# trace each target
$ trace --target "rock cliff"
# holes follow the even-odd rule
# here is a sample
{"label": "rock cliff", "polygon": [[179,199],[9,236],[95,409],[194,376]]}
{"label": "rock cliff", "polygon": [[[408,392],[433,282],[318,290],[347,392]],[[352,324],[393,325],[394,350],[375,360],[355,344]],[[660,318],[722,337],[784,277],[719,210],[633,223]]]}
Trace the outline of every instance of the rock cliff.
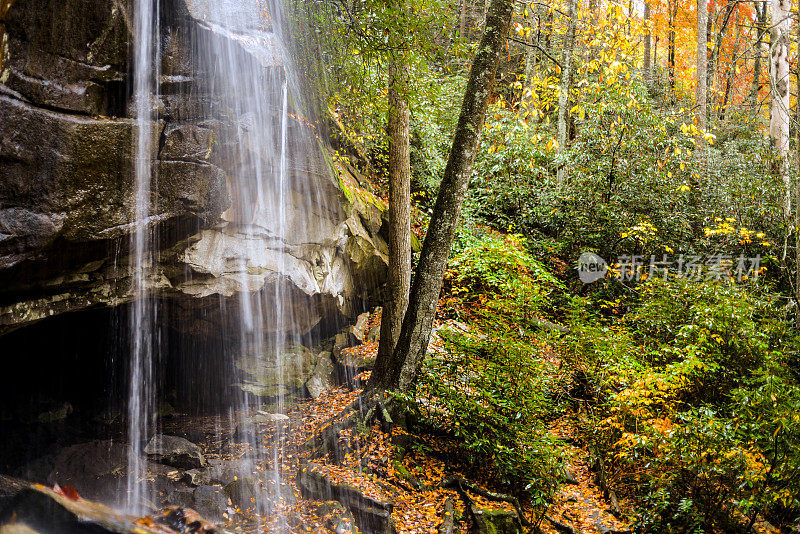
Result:
{"label": "rock cliff", "polygon": [[[288,161],[288,176],[294,186],[284,207],[292,224],[281,240],[268,228],[242,230],[249,217],[235,199],[240,195],[230,177],[235,168],[238,147],[235,134],[247,128],[246,119],[227,107],[206,74],[213,68],[195,49],[195,36],[230,40],[229,48],[256,64],[264,76],[280,76],[285,55],[271,39],[270,29],[227,28],[215,19],[215,2],[207,0],[162,0],[158,113],[153,211],[148,224],[155,237],[157,263],[148,267],[147,278],[157,298],[171,301],[178,312],[174,326],[187,331],[213,327],[214,318],[225,314],[227,298],[276,286],[293,297],[293,309],[284,310],[303,333],[327,317],[353,314],[361,300],[368,298],[386,274],[385,244],[379,234],[382,207],[330,158],[328,146],[297,105],[290,111],[289,137],[304,156]],[[128,250],[133,224],[133,155],[135,122],[130,87],[131,0],[15,0],[0,10],[0,335],[53,315],[96,307],[121,305],[132,299]],[[266,331],[277,321],[266,313]]]}

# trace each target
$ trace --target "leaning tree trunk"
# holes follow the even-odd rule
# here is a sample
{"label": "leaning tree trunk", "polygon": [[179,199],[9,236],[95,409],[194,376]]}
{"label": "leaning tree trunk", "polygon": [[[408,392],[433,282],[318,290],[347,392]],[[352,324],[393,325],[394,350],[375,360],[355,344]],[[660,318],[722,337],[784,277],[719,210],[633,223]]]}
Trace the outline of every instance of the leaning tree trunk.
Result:
{"label": "leaning tree trunk", "polygon": [[[395,56],[390,62],[389,73],[387,127],[389,143],[389,267],[387,284],[388,294],[383,307],[378,355],[373,375],[377,380],[386,375],[386,366],[389,361],[399,335],[407,305],[411,282],[410,183],[411,183],[409,130],[410,114],[406,99],[408,78],[406,66]],[[400,50],[394,55],[400,55]]]}
{"label": "leaning tree trunk", "polygon": [[782,179],[784,186],[784,192],[782,205],[785,216],[789,218],[791,207],[791,179],[788,168],[789,132],[789,32],[790,28],[789,11],[791,5],[790,0],[772,0],[771,9],[771,54],[770,83],[772,91],[770,129],[770,136],[775,152],[775,172]]}
{"label": "leaning tree trunk", "polygon": [[575,42],[576,25],[575,21],[576,13],[576,0],[567,0],[567,27],[564,39],[561,76],[559,85],[558,112],[558,152],[560,157],[557,172],[557,190],[561,190],[568,178],[568,174],[564,159],[569,139],[569,113],[570,101],[569,96],[573,72],[573,50]]}
{"label": "leaning tree trunk", "polygon": [[446,264],[459,219],[463,200],[467,190],[489,99],[499,62],[508,34],[514,7],[514,0],[492,0],[486,18],[486,26],[474,59],[451,149],[413,282],[408,308],[405,315],[400,336],[384,376],[376,377],[373,385],[386,389],[408,390],[418,375],[420,365],[427,351]]}

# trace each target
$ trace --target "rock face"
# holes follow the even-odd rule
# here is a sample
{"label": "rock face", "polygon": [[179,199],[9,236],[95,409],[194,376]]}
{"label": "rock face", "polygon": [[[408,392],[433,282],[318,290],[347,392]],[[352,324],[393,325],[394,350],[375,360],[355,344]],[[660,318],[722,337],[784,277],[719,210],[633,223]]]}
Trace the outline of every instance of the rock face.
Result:
{"label": "rock face", "polygon": [[9,492],[4,508],[0,512],[0,534],[42,534],[56,532],[66,534],[172,534],[194,532],[204,532],[208,534],[227,534],[223,530],[210,523],[192,510],[175,507],[164,508],[151,517],[143,518],[121,514],[100,503],[85,500],[73,489],[56,487],[52,489],[0,476],[0,493],[10,487],[9,482],[14,485],[13,493]]}
{"label": "rock face", "polygon": [[144,449],[145,454],[151,457],[156,461],[163,464],[186,469],[204,468],[207,464],[199,446],[185,439],[176,436],[162,435],[156,435],[150,441]]}
{"label": "rock face", "polygon": [[337,501],[352,512],[355,522],[359,529],[366,534],[393,534],[396,530],[391,516],[394,506],[391,502],[377,500],[365,494],[357,487],[347,484],[334,484],[315,463],[309,463],[299,471],[297,478],[298,485],[303,495],[314,500]]}
{"label": "rock face", "polygon": [[[225,2],[206,0],[167,0],[162,3],[161,79],[157,139],[155,209],[148,224],[158,237],[157,264],[149,266],[146,279],[159,298],[173,302],[172,326],[196,334],[232,317],[225,301],[258,291],[290,295],[293,307],[281,307],[286,317],[264,316],[266,330],[291,323],[303,334],[325,319],[353,315],[354,304],[368,297],[386,274],[386,246],[379,234],[383,206],[359,187],[356,180],[327,156],[328,150],[300,109],[291,110],[287,136],[301,144],[305,159],[287,161],[293,191],[283,202],[291,223],[284,240],[277,240],[269,228],[243,231],[249,213],[235,202],[239,195],[230,177],[236,170],[236,133],[247,129],[246,119],[229,112],[205,75],[211,67],[192,54],[196,37],[230,40],[229,47],[270,76],[281,70],[284,53],[264,29],[224,27],[219,14]],[[131,301],[128,245],[133,227],[133,126],[130,84],[131,1],[85,0],[29,0],[14,2],[5,14],[0,10],[0,322],[1,334],[53,315],[99,306],[115,306]],[[244,32],[260,32],[257,41],[238,38]],[[247,249],[263,251],[256,255],[243,253]]]}

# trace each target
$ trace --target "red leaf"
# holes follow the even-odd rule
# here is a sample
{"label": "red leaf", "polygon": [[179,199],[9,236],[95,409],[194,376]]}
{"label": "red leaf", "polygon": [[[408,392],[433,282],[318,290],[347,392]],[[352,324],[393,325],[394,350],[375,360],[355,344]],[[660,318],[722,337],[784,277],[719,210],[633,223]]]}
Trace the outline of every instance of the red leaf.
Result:
{"label": "red leaf", "polygon": [[57,483],[53,485],[53,489],[56,493],[65,497],[68,499],[75,501],[82,500],[79,494],[75,488],[70,486],[66,486],[60,487]]}

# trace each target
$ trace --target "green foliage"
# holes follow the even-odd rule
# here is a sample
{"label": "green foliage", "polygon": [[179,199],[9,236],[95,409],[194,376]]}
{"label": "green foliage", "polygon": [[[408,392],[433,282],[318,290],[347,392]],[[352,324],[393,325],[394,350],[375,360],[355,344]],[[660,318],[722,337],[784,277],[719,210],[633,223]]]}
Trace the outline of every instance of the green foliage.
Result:
{"label": "green foliage", "polygon": [[465,335],[453,330],[443,330],[444,355],[427,359],[417,395],[425,401],[419,405],[423,422],[435,428],[446,429],[460,441],[465,459],[477,468],[490,466],[488,470],[497,481],[529,494],[533,506],[540,507],[551,497],[562,474],[560,459],[561,453],[555,439],[549,434],[544,422],[555,411],[552,401],[545,396],[552,388],[540,363],[530,357],[531,348],[528,343],[512,336]]}
{"label": "green foliage", "polygon": [[559,412],[554,396],[558,386],[542,361],[530,356],[541,351],[546,338],[537,332],[536,321],[542,308],[550,305],[549,295],[564,286],[530,257],[522,237],[476,231],[462,234],[458,250],[451,262],[447,277],[451,298],[444,304],[450,314],[470,321],[470,328],[457,323],[439,330],[442,342],[436,345],[438,351],[426,360],[415,397],[422,422],[434,428],[446,430],[459,440],[466,462],[483,469],[500,483],[527,494],[536,507],[541,507],[552,495],[562,474],[560,448],[544,423]]}
{"label": "green foliage", "polygon": [[[616,488],[637,503],[639,524],[645,532],[708,532],[737,530],[757,516],[796,520],[800,515],[800,454],[796,453],[800,432],[800,387],[788,371],[788,355],[794,345],[785,317],[773,298],[750,288],[721,283],[652,279],[642,285],[636,302],[622,318],[603,318],[597,314],[576,313],[572,338],[565,343],[576,366],[589,377],[595,392],[596,416],[587,427],[587,436],[606,459]],[[618,308],[619,302],[599,304]]]}

